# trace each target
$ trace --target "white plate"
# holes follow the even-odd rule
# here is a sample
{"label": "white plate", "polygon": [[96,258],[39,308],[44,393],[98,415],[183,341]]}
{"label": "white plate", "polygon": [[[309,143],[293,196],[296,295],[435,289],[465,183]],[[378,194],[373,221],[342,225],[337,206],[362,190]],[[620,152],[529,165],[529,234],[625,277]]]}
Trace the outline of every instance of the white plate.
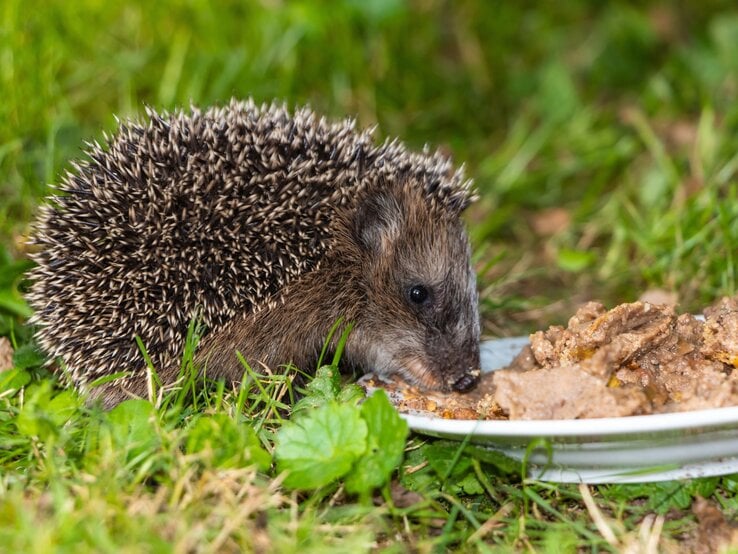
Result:
{"label": "white plate", "polygon": [[[456,440],[469,438],[470,442],[489,446],[521,461],[527,456],[529,476],[541,480],[559,482],[610,483],[647,482],[738,473],[738,406],[687,412],[599,419],[490,421],[452,420],[416,415],[403,415],[411,429],[419,433]],[[484,372],[505,367],[528,341],[527,336],[483,342],[481,349],[481,364]]]}

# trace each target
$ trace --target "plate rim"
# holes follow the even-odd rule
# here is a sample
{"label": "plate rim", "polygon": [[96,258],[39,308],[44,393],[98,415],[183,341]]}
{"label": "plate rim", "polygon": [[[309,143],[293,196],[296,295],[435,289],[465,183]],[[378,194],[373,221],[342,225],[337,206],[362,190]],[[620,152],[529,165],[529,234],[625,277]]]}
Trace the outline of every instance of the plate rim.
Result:
{"label": "plate rim", "polygon": [[592,438],[627,435],[641,435],[674,431],[699,430],[738,425],[738,406],[702,410],[633,416],[602,418],[543,420],[475,420],[445,419],[406,413],[401,415],[413,430],[464,435],[516,438],[540,438],[573,437]]}

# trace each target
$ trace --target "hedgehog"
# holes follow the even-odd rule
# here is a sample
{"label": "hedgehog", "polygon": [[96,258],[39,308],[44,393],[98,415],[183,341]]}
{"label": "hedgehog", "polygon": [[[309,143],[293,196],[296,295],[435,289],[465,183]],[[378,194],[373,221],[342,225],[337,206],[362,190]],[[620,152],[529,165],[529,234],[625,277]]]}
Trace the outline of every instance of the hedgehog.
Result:
{"label": "hedgehog", "polygon": [[164,386],[177,380],[188,327],[196,317],[205,329],[194,359],[207,376],[238,384],[245,370],[242,362],[273,367],[289,364],[308,371],[316,364],[331,327],[339,320],[353,324],[340,359],[342,367],[398,376],[423,389],[462,392],[472,389],[478,380],[480,326],[476,282],[462,212],[476,197],[471,180],[440,151],[413,152],[397,140],[373,141],[373,129],[357,130],[355,120],[329,121],[307,108],[233,100],[226,105],[158,113],[147,107],[145,118],[119,121],[117,132],[87,146],[84,159],[72,163],[39,213],[31,238],[35,251],[29,296],[38,343],[74,385],[83,388],[102,377],[124,376],[89,390],[109,408],[129,397],[146,395],[147,365],[153,363]]}

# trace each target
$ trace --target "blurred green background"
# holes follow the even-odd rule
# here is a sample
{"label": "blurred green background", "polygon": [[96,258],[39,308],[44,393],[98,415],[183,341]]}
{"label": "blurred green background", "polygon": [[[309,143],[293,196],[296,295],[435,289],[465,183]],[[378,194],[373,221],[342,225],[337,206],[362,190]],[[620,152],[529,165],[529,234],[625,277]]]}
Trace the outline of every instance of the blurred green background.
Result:
{"label": "blurred green background", "polygon": [[139,116],[147,105],[160,109],[225,102],[232,96],[306,104],[331,117],[357,116],[361,126],[378,125],[378,138],[395,135],[417,149],[427,143],[450,152],[458,163],[465,163],[483,198],[467,212],[479,272],[486,331],[495,334],[514,334],[566,318],[578,301],[597,297],[611,303],[633,299],[654,286],[676,293],[686,310],[735,290],[735,246],[738,242],[738,204],[736,194],[738,104],[738,10],[732,2],[563,2],[559,3],[398,0],[323,2],[266,0],[241,2],[132,2],[3,0],[0,4],[0,288],[1,334],[28,314],[19,294],[29,225],[38,202],[88,140],[98,140],[116,127],[115,117]]}

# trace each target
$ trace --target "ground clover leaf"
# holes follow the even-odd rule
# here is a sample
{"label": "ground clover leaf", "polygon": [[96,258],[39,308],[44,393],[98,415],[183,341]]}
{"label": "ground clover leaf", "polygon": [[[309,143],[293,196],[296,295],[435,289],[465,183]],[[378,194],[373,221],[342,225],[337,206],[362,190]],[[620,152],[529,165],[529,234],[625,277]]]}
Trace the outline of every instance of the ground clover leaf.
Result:
{"label": "ground clover leaf", "polygon": [[18,431],[24,436],[36,436],[47,438],[58,434],[60,429],[78,410],[81,403],[78,395],[69,390],[53,395],[50,384],[46,383],[39,386],[34,386],[27,388],[27,400],[19,414],[16,420]]}
{"label": "ground clover leaf", "polygon": [[315,408],[337,399],[340,391],[340,381],[339,372],[336,367],[328,366],[321,366],[316,372],[315,376],[306,386],[305,396],[298,401],[293,408],[293,415],[310,408]]}
{"label": "ground clover leaf", "polygon": [[366,450],[367,425],[361,417],[358,409],[351,405],[339,405],[333,401],[307,413],[298,420],[285,423],[276,436],[275,455],[279,472],[290,471],[284,483],[288,488],[305,489],[318,488],[346,474],[355,462]]}
{"label": "ground clover leaf", "polygon": [[186,444],[187,453],[201,453],[208,464],[220,468],[234,468],[246,465],[255,465],[260,471],[265,471],[269,468],[271,461],[271,456],[262,446],[253,428],[245,423],[238,423],[222,412],[210,415],[201,415],[191,424]]}
{"label": "ground clover leaf", "polygon": [[141,399],[130,399],[120,403],[108,413],[109,430],[112,436],[115,445],[128,450],[129,460],[135,457],[158,443],[158,436],[153,421],[157,416],[154,406],[148,401]]}
{"label": "ground clover leaf", "polygon": [[391,405],[384,391],[378,390],[364,402],[361,408],[361,415],[366,423],[368,431],[366,452],[357,462],[353,470],[346,480],[346,487],[349,492],[360,493],[366,493],[377,487],[381,486],[387,481],[393,470],[397,468],[402,460],[408,429],[407,423],[402,419]]}

